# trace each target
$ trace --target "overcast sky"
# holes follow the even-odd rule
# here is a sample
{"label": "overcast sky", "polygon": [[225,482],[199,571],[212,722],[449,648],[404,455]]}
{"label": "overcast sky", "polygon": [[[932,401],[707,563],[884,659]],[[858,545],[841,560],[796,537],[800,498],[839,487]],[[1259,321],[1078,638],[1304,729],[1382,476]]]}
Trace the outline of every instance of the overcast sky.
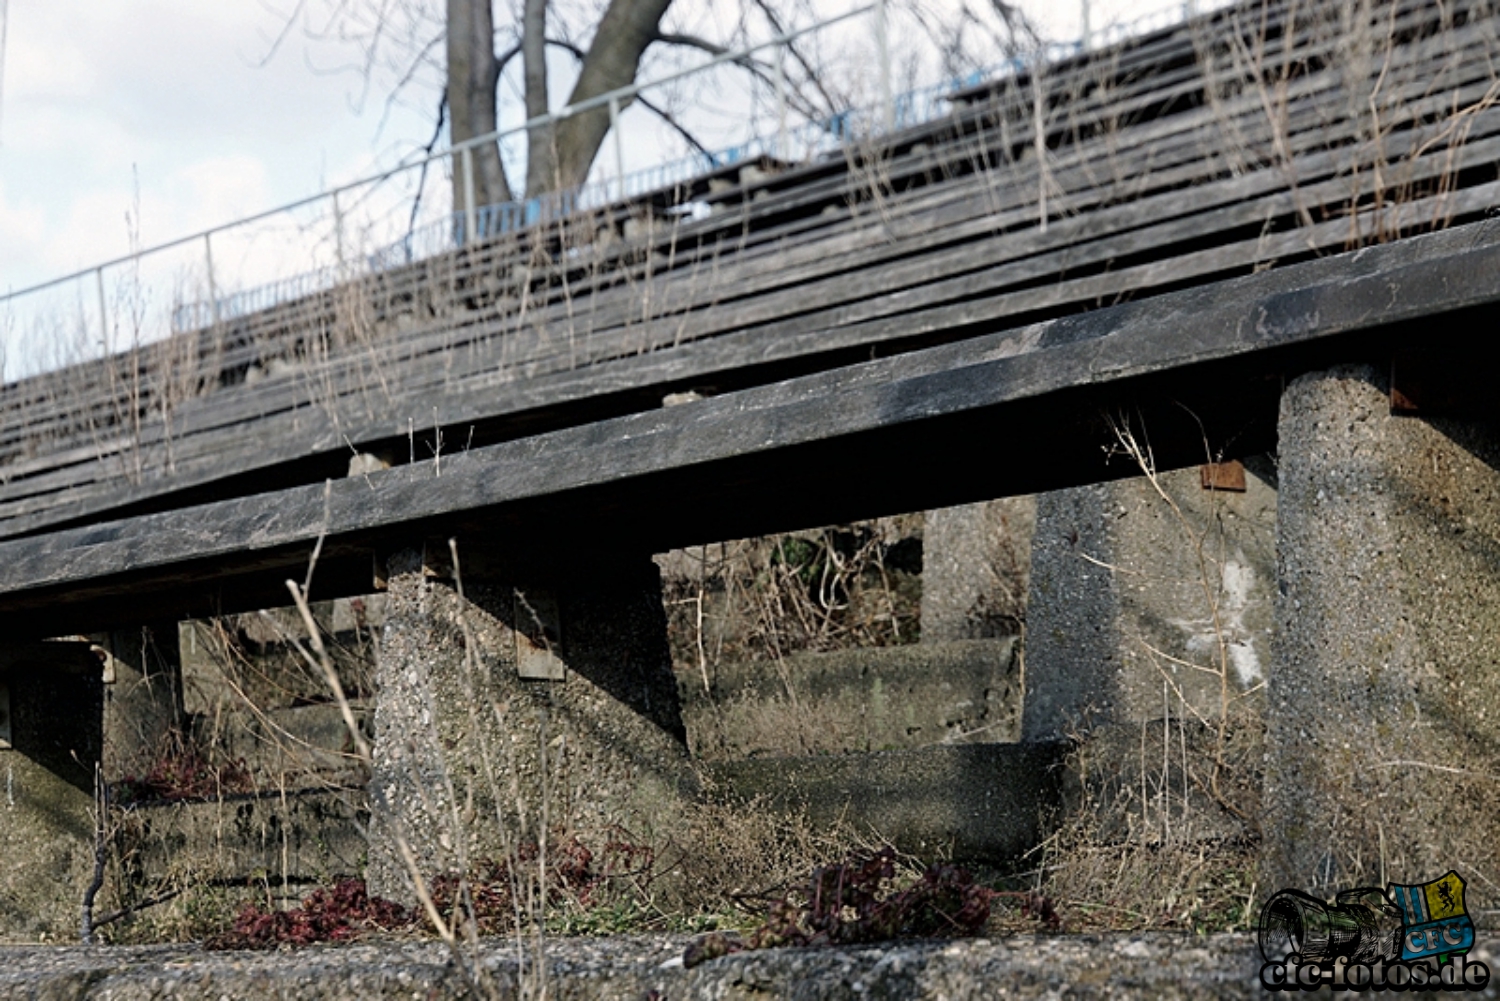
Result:
{"label": "overcast sky", "polygon": [[128,251],[126,212],[132,210],[136,180],[140,191],[140,239],[149,245],[319,190],[329,180],[344,179],[403,149],[432,125],[411,112],[399,111],[376,136],[384,102],[370,99],[359,114],[352,104],[361,83],[356,75],[314,71],[313,54],[333,66],[341,53],[310,53],[294,42],[263,67],[277,21],[258,0],[10,0],[0,128],[0,287],[14,287]]}
{"label": "overcast sky", "polygon": [[[430,136],[432,109],[399,107],[389,114],[380,91],[360,103],[360,74],[334,71],[351,53],[295,36],[267,62],[272,40],[280,24],[276,9],[292,0],[9,0],[0,125],[0,289],[14,289],[129,252],[127,217],[139,197],[139,239],[147,246],[309,194],[393,162]],[[1077,7],[1028,0],[1028,10],[1056,38],[1076,33]],[[1115,0],[1114,8],[1096,9],[1095,24],[1162,6],[1137,0]],[[706,17],[725,16],[724,0],[708,0]],[[855,5],[827,0],[830,13]]]}

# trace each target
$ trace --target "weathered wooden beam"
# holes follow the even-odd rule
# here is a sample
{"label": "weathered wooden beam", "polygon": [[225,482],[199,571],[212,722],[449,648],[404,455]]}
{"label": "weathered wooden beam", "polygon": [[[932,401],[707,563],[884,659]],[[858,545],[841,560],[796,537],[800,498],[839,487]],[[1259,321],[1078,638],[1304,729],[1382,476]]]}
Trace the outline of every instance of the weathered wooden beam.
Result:
{"label": "weathered wooden beam", "polygon": [[1270,447],[1281,375],[1338,358],[1388,356],[1393,342],[1413,334],[1402,324],[1445,314],[1445,327],[1462,332],[1455,314],[1500,302],[1500,223],[1484,222],[1429,236],[715,398],[479,449],[435,463],[421,463],[356,478],[0,543],[0,627],[30,636],[95,629],[152,614],[196,614],[205,603],[228,610],[266,602],[285,577],[302,578],[311,549],[323,538],[319,575],[325,594],[368,588],[372,555],[401,540],[449,534],[535,569],[603,545],[648,550],[1128,475],[1131,468],[1106,462],[1111,412],[1143,415],[1162,467],[1203,462],[1202,431],[1250,451]]}
{"label": "weathered wooden beam", "polygon": [[[853,276],[829,286],[826,296],[810,286],[805,292],[810,299],[825,300],[841,289],[865,313],[883,300],[869,283],[916,285],[922,293],[896,304],[900,312],[925,302],[941,302],[942,285],[932,285],[933,279],[944,279],[945,269],[966,270],[966,257],[990,262],[980,274],[949,282],[961,297],[972,296],[977,281],[993,294],[1010,282],[1034,281],[1054,269],[1077,273],[1098,262],[1141,253],[1143,241],[1163,256],[1173,254],[1173,223],[1149,225],[1155,219],[1183,216],[1187,235],[1202,241],[1202,231],[1218,230],[1287,212],[1286,202],[1294,195],[1280,194],[1281,181],[1265,172],[1192,189],[1169,197],[1170,206],[1161,206],[1160,200],[1135,201],[1060,223],[1045,240],[1030,232],[990,240],[993,249],[960,248],[959,256],[949,251],[897,263],[894,271],[887,269],[868,278]],[[201,468],[204,460],[237,468],[245,461],[262,467],[280,461],[296,461],[319,450],[315,443],[286,450],[296,441],[313,441],[320,436],[317,408],[285,402],[283,414],[276,413],[276,400],[258,392],[239,404],[230,399],[200,400],[195,412],[214,419],[199,427],[191,408],[175,417],[171,443],[175,474],[142,489],[98,477],[111,471],[95,459],[95,449],[80,449],[76,458],[53,473],[28,476],[3,491],[11,497],[0,505],[8,534],[31,530],[31,525],[82,517],[91,511],[133,503],[132,495],[161,495],[188,491],[205,477],[223,476]],[[444,357],[403,364],[392,380],[407,399],[428,399],[434,390],[443,389],[444,403],[440,408],[444,426],[459,420],[483,419],[484,413],[455,414],[456,397],[470,390],[455,382]],[[1302,185],[1295,197],[1302,204],[1320,204],[1353,196],[1353,191],[1337,181],[1319,184],[1318,179],[1348,169],[1347,156],[1315,152],[1300,162]],[[1455,162],[1440,150],[1407,169],[1407,182],[1418,182],[1428,173],[1460,170],[1465,163],[1488,155],[1487,145],[1480,140],[1496,128],[1494,114],[1483,113],[1473,119],[1470,143]],[[717,329],[731,329],[760,317],[763,308],[745,315],[743,309],[718,309]],[[338,429],[354,443],[364,444],[369,435],[391,434],[389,429],[365,428],[345,417]],[[558,362],[564,370],[580,362],[611,359],[590,339],[577,347],[584,357]],[[1384,152],[1396,157],[1421,137],[1398,133]],[[845,308],[824,311],[836,329],[857,318]],[[815,314],[798,316],[793,327],[810,326],[817,335],[823,335]],[[488,398],[493,391],[492,380],[481,377],[473,388]],[[778,341],[770,348],[773,355],[784,337],[763,326],[758,331]],[[341,438],[323,445],[323,450],[343,450]],[[706,335],[710,330],[674,334],[672,339]],[[338,462],[329,461],[314,476],[334,471]],[[1272,195],[1263,206],[1244,199]],[[104,506],[89,503],[89,495],[102,495]],[[136,448],[153,440],[150,427]],[[1065,303],[1068,294],[1049,294],[1050,299]],[[57,453],[55,462],[68,462],[67,453]],[[1083,288],[1076,280],[1058,288]],[[1186,260],[1184,274],[1195,268],[1192,260]],[[278,444],[279,449],[264,450],[264,443]],[[280,426],[248,426],[248,422],[267,423]],[[216,438],[201,437],[207,431],[216,431]],[[1009,257],[1021,267],[1004,266]],[[20,474],[26,464],[9,472]],[[539,353],[532,366],[544,361]],[[660,342],[660,335],[643,335]],[[422,421],[429,418],[423,406]]]}
{"label": "weathered wooden beam", "polygon": [[[1302,130],[1295,123],[1299,117],[1304,117],[1316,102],[1310,100],[1317,91],[1330,89],[1331,85],[1327,80],[1316,78],[1304,78],[1292,82],[1290,96],[1294,99],[1291,119],[1288,123],[1289,134],[1294,135]],[[1459,42],[1475,32],[1471,26],[1445,33],[1441,54],[1450,61],[1442,67],[1445,77],[1453,72],[1456,60],[1459,65],[1463,64],[1462,50],[1476,48],[1474,40]],[[288,325],[296,326],[297,311],[304,306],[294,303],[262,314],[257,322],[268,322],[278,329],[268,328],[260,332],[268,335],[267,343],[276,343],[276,335],[284,334]],[[409,284],[414,280],[418,286],[432,283],[437,278],[432,269],[442,270],[441,262],[421,262],[390,277],[398,283],[404,280]],[[483,260],[485,268],[494,268],[498,264],[491,259],[490,248],[486,247],[481,254],[467,250],[451,255],[454,272],[451,280],[462,281],[463,267],[472,268],[473,262]],[[1421,59],[1425,41],[1410,45],[1403,45],[1394,54],[1394,58],[1383,67],[1388,71],[1395,71],[1393,79],[1398,78],[1405,64],[1414,59]],[[1139,141],[1142,133],[1152,131],[1132,122],[1118,140],[1123,146],[1112,150],[1110,159],[1117,164],[1120,151]],[[1253,115],[1260,113],[1253,99],[1243,98],[1229,103],[1238,106],[1238,110],[1229,111],[1223,125],[1244,116],[1247,110]],[[818,184],[802,185],[794,192],[787,193],[804,199],[810,196],[825,200],[830,196],[842,196],[842,191],[833,189],[817,194],[812,190],[818,188]],[[1129,118],[1115,95],[1105,98],[1096,93],[1089,99],[1103,101],[1101,108],[1107,107],[1111,116],[1125,115],[1125,121]],[[949,143],[943,148],[942,155],[948,160],[961,159],[969,155],[963,151],[964,143]],[[1419,6],[1400,15],[1402,19],[1430,17],[1431,11]],[[914,170],[910,157],[905,157],[894,166],[896,177]],[[232,364],[235,352],[259,351],[259,338],[250,338],[258,344],[232,350],[225,358],[225,364]],[[1301,52],[1303,56],[1321,55],[1330,43],[1325,39],[1308,49]],[[682,229],[681,238],[685,247],[690,247],[694,238],[689,235],[696,226],[689,226]],[[312,325],[325,318],[325,309],[319,304],[316,316],[309,314],[305,319]],[[632,268],[611,266],[605,268],[601,274],[610,275],[628,273]],[[1086,91],[1093,80],[1092,75],[1086,74],[1069,86],[1082,86]],[[671,256],[676,261],[685,262],[692,258],[692,254],[680,252],[683,248],[677,248]],[[305,301],[320,303],[333,301],[333,293],[323,293]],[[1070,159],[1063,156],[1055,166],[1061,171],[1069,169]],[[750,234],[752,241],[762,236],[765,228],[757,225]],[[1212,117],[1217,119],[1226,114],[1226,106],[1214,110]],[[587,291],[589,282],[576,283],[577,292]],[[516,244],[520,248],[525,241],[502,241],[502,245]],[[1070,115],[1067,128],[1076,128],[1077,124]],[[1168,128],[1180,130],[1180,123],[1171,121]],[[123,385],[130,383],[129,379],[117,379],[114,384]],[[1431,81],[1425,78],[1419,81],[1421,86],[1431,86]],[[1281,42],[1274,38],[1270,43],[1273,51]],[[753,244],[747,243],[735,256],[743,256],[743,251]],[[1054,178],[1062,182],[1063,173],[1055,173]],[[71,399],[76,394],[76,390],[63,395]],[[1089,158],[1085,156],[1074,164],[1087,162]],[[1393,93],[1395,88],[1388,86],[1385,93]],[[1481,39],[1477,44],[1481,50],[1485,42]],[[626,265],[622,257],[615,265]],[[1140,53],[1128,54],[1133,58],[1140,57]],[[674,230],[673,243],[679,239]],[[1058,87],[1057,80],[1048,85]],[[952,187],[952,183],[945,183],[942,187]],[[102,414],[106,424],[109,415]],[[1449,80],[1450,87],[1458,81]],[[1214,144],[1210,143],[1205,148],[1212,148]],[[820,255],[824,260],[829,255]],[[842,179],[840,185],[847,184]],[[698,246],[702,246],[700,236]]]}
{"label": "weathered wooden beam", "polygon": [[[705,377],[737,386],[840,362],[857,346],[887,351],[992,328],[1078,308],[1083,303],[1215,277],[1277,254],[1337,246],[1342,238],[1337,220],[1259,240],[1202,247],[1210,238],[1231,242],[1248,221],[1281,221],[1291,204],[1339,207],[1354,195],[1333,178],[1351,167],[1325,148],[1352,136],[1352,121],[1322,131],[1320,104],[1338,94],[1325,73],[1293,80],[1289,90],[1318,100],[1293,103],[1285,141],[1298,159],[1296,196],[1284,194],[1269,171],[1109,207],[1110,186],[1089,188],[1073,207],[1087,215],[1052,226],[1047,235],[1013,231],[1012,222],[1028,209],[1016,191],[1003,192],[1003,210],[971,198],[960,226],[945,228],[918,205],[956,206],[955,193],[975,189],[962,178],[934,186],[942,192],[903,203],[907,232],[832,226],[801,230],[806,241],[784,248],[767,234],[795,232],[757,224],[707,292],[681,280],[685,294],[653,294],[651,320],[640,326],[641,294],[630,288],[630,277],[657,273],[620,257],[593,278],[582,339],[566,358],[552,351],[536,325],[565,307],[547,296],[525,323],[443,321],[391,350],[333,360],[308,377],[327,378],[331,397],[316,402],[289,379],[259,392],[200,399],[177,413],[172,430],[65,449],[3,470],[17,479],[0,490],[0,536],[32,533],[67,524],[272,489],[339,473],[348,446],[391,445],[391,420],[323,419],[318,410],[357,404],[360,365],[389,366],[398,391],[385,410],[408,410],[446,426],[450,449],[465,444],[454,426],[484,426],[481,442],[640,409],[673,380]],[[1382,71],[1395,69],[1388,94],[1413,87],[1419,98],[1400,107],[1414,118],[1464,105],[1463,88],[1419,96],[1434,84],[1426,77],[1398,83],[1402,74],[1439,59],[1445,86],[1490,87],[1485,33],[1473,26],[1399,47]],[[1209,170],[1202,143],[1225,113],[1221,107],[1133,126],[1121,135],[1156,184],[1171,189],[1170,175],[1154,174],[1162,148],[1144,139],[1170,137],[1180,171]],[[1401,167],[1402,184],[1488,158],[1490,152],[1481,141],[1449,162],[1444,151]],[[133,484],[96,455],[135,448],[145,461],[145,479]],[[824,170],[816,184],[792,187],[774,213],[830,195],[833,175]],[[496,247],[451,256],[472,277],[507,260]],[[1151,85],[1131,83],[1132,100],[1163,100],[1160,85],[1186,86],[1180,66]],[[1426,142],[1426,134],[1397,131],[1381,149],[1381,157],[1399,157],[1401,145]],[[1131,105],[1118,94],[1085,96],[1100,113],[1128,113]],[[1255,97],[1243,94],[1228,120],[1255,126]],[[1495,117],[1482,111],[1468,117],[1470,140],[1492,133]],[[1087,170],[1085,142],[1057,160],[1058,169]],[[908,149],[897,170],[914,179],[925,167]],[[956,142],[937,159],[951,164],[974,155]],[[461,349],[475,370],[455,377],[449,369]],[[1403,6],[1401,17],[1419,21],[1431,13],[1420,4]],[[991,111],[967,115],[960,128],[981,129]],[[521,356],[505,361],[485,344],[486,338]],[[717,340],[681,352],[671,346],[695,338]],[[1324,38],[1299,52],[1317,56],[1333,43]],[[1469,202],[1490,197],[1482,186],[1464,189]],[[1185,254],[1174,250],[1185,235],[1201,245]],[[528,374],[522,388],[505,384],[520,367]],[[288,323],[296,305],[266,313]],[[431,281],[433,263],[406,273]],[[585,363],[602,363],[582,377],[568,370]],[[1058,127],[1087,131],[1086,116]],[[668,267],[662,280],[692,278]],[[81,414],[58,405],[59,420]],[[752,202],[743,221],[764,209]],[[640,351],[662,355],[641,364]]]}
{"label": "weathered wooden beam", "polygon": [[[1297,195],[1281,192],[1281,181],[1265,171],[1168,196],[1170,207],[1148,198],[1061,223],[1050,242],[1030,233],[983,242],[991,249],[965,252],[986,263],[977,271],[940,281],[949,269],[963,270],[964,259],[949,252],[903,262],[894,268],[844,279],[842,292],[853,303],[797,316],[795,321],[753,325],[761,310],[721,309],[715,324],[721,331],[744,327],[732,340],[756,339],[759,349],[731,355],[712,346],[690,347],[696,356],[683,360],[680,349],[652,368],[658,378],[704,378],[743,383],[757,378],[749,369],[776,360],[903,338],[910,311],[983,295],[991,297],[1055,273],[1087,274],[1092,267],[1146,254],[1171,262],[1077,278],[1008,297],[1010,312],[1020,314],[1128,291],[1134,294],[1224,267],[1225,251],[1245,262],[1342,242],[1348,235],[1340,222],[1226,248],[1173,256],[1180,241],[1286,216],[1295,207],[1355,196],[1345,180],[1317,181],[1334,174],[1346,158],[1323,152],[1306,158]],[[391,372],[401,391],[384,409],[396,416],[376,422],[343,419],[331,440],[314,407],[267,413],[268,400],[234,418],[236,406],[210,408],[220,423],[197,429],[189,412],[174,424],[174,475],[139,488],[89,474],[108,470],[85,456],[71,474],[65,468],[12,485],[0,507],[6,535],[155,499],[192,502],[195,488],[214,480],[219,497],[253,488],[247,470],[291,462],[297,467],[264,473],[275,486],[338,474],[349,446],[395,435],[404,405],[426,426],[430,409],[454,440],[453,425],[510,415],[518,427],[523,423],[518,389],[536,405],[550,395],[552,407],[570,400],[576,421],[654,405],[653,399],[625,400],[618,394],[646,391],[652,382],[630,378],[646,370],[637,363],[644,332],[605,356],[585,342],[580,359],[558,359],[559,376],[537,373],[520,384],[488,377],[454,382],[441,359]],[[1483,138],[1500,126],[1500,115],[1485,112],[1472,121],[1471,141],[1453,160],[1439,151],[1412,164],[1405,173],[1408,184],[1490,160],[1496,140]],[[591,368],[582,378],[572,370],[579,361],[604,361],[630,370],[614,381],[606,368]],[[1395,157],[1421,137],[1404,134],[1393,137],[1386,152]],[[880,294],[882,286],[913,285],[920,291],[898,297]],[[545,360],[534,348],[521,350],[537,366]],[[443,402],[431,409],[424,404],[437,395]],[[1488,198],[1478,189],[1463,198]],[[727,336],[710,329],[696,335]],[[651,343],[658,352],[672,342]]]}
{"label": "weathered wooden beam", "polygon": [[[1292,119],[1289,123],[1291,141],[1296,150],[1296,144],[1306,142],[1305,138],[1297,138],[1312,132],[1314,143],[1336,143],[1341,140],[1337,130],[1330,132],[1321,127],[1325,124],[1320,116],[1313,114],[1316,109],[1307,105],[1295,104]],[[781,269],[768,269],[761,272],[739,273],[726,273],[723,284],[730,285],[733,289],[732,297],[724,302],[744,296],[746,290],[752,290],[758,284],[762,284],[768,276],[783,285],[795,285],[795,282],[809,281],[814,275],[796,275],[796,273],[781,273]],[[836,254],[830,252],[819,252],[814,259],[819,262],[823,269],[829,269],[830,261],[837,261],[833,270],[841,269],[846,270],[850,267],[867,266],[874,261],[858,261],[858,255],[847,254],[843,251]],[[614,314],[611,307],[594,303],[591,299],[591,304],[584,314],[589,316],[589,323],[596,331],[599,323],[607,327],[613,323],[618,323],[620,317],[610,318]],[[459,322],[455,320],[450,320],[438,325],[437,335],[443,345],[455,345],[455,324]],[[1163,174],[1161,162],[1154,162],[1148,170],[1143,171],[1142,177],[1160,177],[1167,186],[1173,184],[1170,174]],[[1424,102],[1446,101],[1450,98],[1457,99],[1459,105],[1466,104],[1458,93],[1451,95],[1445,92],[1445,95],[1428,95]],[[538,318],[543,317],[549,307],[538,303],[528,310],[528,314],[533,318],[532,323],[538,323]],[[419,346],[420,336],[413,338],[408,336],[401,341],[405,346],[401,351],[421,351]],[[996,227],[1004,228],[1004,219],[989,213],[983,221],[992,231]],[[1130,174],[1137,173],[1136,169],[1126,162],[1117,161],[1119,150],[1115,150],[1115,156],[1111,156],[1113,161]],[[476,335],[481,337],[488,336],[505,336],[498,330],[479,330],[470,334],[469,339]],[[1089,208],[1088,204],[1065,204],[1064,209],[1070,212],[1086,212]],[[632,306],[625,303],[624,317],[637,317],[639,313],[639,305]],[[912,243],[900,242],[900,254],[908,254],[920,248]],[[755,256],[744,251],[738,251],[735,255],[735,263],[732,267],[742,267],[740,262],[746,258]],[[1141,129],[1133,128],[1122,137],[1128,143],[1135,140]],[[1410,112],[1415,116],[1421,116],[1423,101],[1417,101],[1410,108]],[[1299,164],[1299,179],[1304,179],[1308,175],[1301,172],[1307,168],[1316,171],[1316,167],[1310,164],[1305,165]],[[263,398],[263,405],[269,405],[273,414],[278,406],[273,398]],[[1199,143],[1193,144],[1196,156],[1202,161],[1202,136]],[[1059,173],[1055,174],[1056,179],[1064,180],[1064,175],[1060,172],[1067,169],[1067,162],[1062,162],[1058,167]],[[953,233],[952,225],[935,225],[936,230],[946,233]],[[222,405],[224,401],[216,401],[211,409],[215,414],[226,409]],[[267,393],[275,395],[276,387],[266,387],[263,393],[257,393],[257,399],[261,399]],[[371,359],[373,363],[399,362],[398,357],[393,356],[388,359]],[[873,247],[877,251],[889,241],[881,239],[874,240]],[[716,305],[720,305],[717,291],[712,291],[708,298]],[[1474,61],[1476,66],[1481,66],[1481,76],[1482,80],[1489,81],[1482,69],[1483,60],[1479,59]],[[669,303],[673,296],[655,296],[654,299]],[[577,294],[582,294],[586,289],[586,284],[581,284],[574,288]],[[1312,125],[1297,126],[1298,120],[1305,120]],[[145,432],[145,440],[150,441],[151,437],[150,427]],[[1424,87],[1430,87],[1430,81],[1423,80],[1419,86]],[[181,429],[186,434],[193,434],[190,427]],[[1296,81],[1295,87],[1305,86],[1304,81]],[[1235,116],[1242,116],[1245,112],[1243,107]],[[572,311],[577,306],[568,304],[568,311]],[[1253,131],[1247,133],[1247,138],[1253,138]],[[463,335],[458,335],[459,342],[463,342]],[[233,411],[236,406],[232,405],[227,409]],[[951,184],[943,188],[957,188]],[[1258,110],[1253,109],[1253,114],[1260,114]],[[1445,69],[1450,75],[1452,69]],[[1214,122],[1223,126],[1224,122]],[[828,251],[829,248],[822,248],[822,251]],[[1215,119],[1221,113],[1215,113]],[[1485,53],[1475,53],[1480,56]],[[1180,178],[1177,183],[1183,183]],[[969,200],[973,205],[975,200]],[[954,239],[950,235],[947,239]],[[1311,126],[1320,126],[1312,129]],[[1254,121],[1249,124],[1254,126]],[[1398,58],[1397,63],[1402,62]],[[1396,154],[1387,152],[1391,155]]]}

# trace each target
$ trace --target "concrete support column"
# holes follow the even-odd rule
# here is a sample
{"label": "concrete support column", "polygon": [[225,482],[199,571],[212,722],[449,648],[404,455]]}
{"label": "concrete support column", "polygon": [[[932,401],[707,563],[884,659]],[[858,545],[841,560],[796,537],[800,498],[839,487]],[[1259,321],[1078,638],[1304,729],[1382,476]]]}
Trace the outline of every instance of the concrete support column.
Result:
{"label": "concrete support column", "polygon": [[1491,893],[1500,881],[1500,664],[1500,427],[1495,418],[1471,420],[1391,416],[1387,372],[1368,367],[1344,367],[1302,376],[1286,388],[1280,413],[1277,632],[1267,699],[1267,771],[1264,794],[1262,887],[1317,889],[1431,880],[1451,868]]}
{"label": "concrete support column", "polygon": [[463,563],[463,598],[445,567],[445,555],[408,550],[389,558],[386,618],[377,654],[374,762],[369,789],[372,817],[368,880],[373,893],[405,901],[413,898],[409,869],[397,844],[403,839],[423,876],[506,856],[507,849],[541,834],[578,834],[585,842],[615,823],[643,842],[670,831],[692,786],[676,684],[672,675],[658,570],[648,557],[612,559],[566,577],[567,586],[506,581]]}
{"label": "concrete support column", "polygon": [[94,765],[101,759],[103,700],[100,662],[86,642],[25,643],[0,649],[0,708],[5,710],[0,743],[0,941],[77,941],[83,895],[94,870]]}
{"label": "concrete support column", "polygon": [[1061,827],[1107,838],[1233,843],[1252,835],[1259,794],[1260,722],[1273,602],[1276,491],[1274,465],[1264,457],[1231,467],[1188,468],[1040,495],[1038,502],[1025,639],[1022,741],[1035,742],[1069,738],[1080,741],[1068,764],[1078,787]]}
{"label": "concrete support column", "polygon": [[95,636],[96,654],[101,657],[105,678],[103,769],[106,781],[114,783],[124,778],[145,776],[157,758],[169,751],[168,740],[185,738],[182,693],[182,673],[178,625],[174,620]]}
{"label": "concrete support column", "polygon": [[1210,720],[1245,706],[1264,679],[1272,611],[1276,487],[1274,466],[1264,458],[1245,462],[1244,490],[1205,490],[1199,467],[1157,474],[1160,491],[1143,477],[1053,492],[1038,496],[1025,636],[1023,739],[1030,741],[1082,735],[1098,725],[1181,717]]}
{"label": "concrete support column", "polygon": [[923,643],[1000,638],[1016,635],[1024,617],[1032,535],[1036,512],[1035,497],[1021,496],[927,511],[924,516],[921,621]]}

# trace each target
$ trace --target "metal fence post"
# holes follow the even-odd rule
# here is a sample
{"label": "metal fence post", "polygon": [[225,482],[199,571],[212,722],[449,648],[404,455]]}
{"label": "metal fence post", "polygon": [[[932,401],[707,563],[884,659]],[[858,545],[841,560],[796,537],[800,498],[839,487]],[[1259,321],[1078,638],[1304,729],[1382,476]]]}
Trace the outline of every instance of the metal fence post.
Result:
{"label": "metal fence post", "polygon": [[472,147],[465,146],[462,151],[462,165],[464,198],[465,228],[463,243],[468,244],[477,238],[477,212],[474,169]]}
{"label": "metal fence post", "polygon": [[616,199],[622,201],[625,197],[625,188],[623,150],[623,144],[619,128],[620,107],[618,97],[612,95],[609,102],[610,126],[613,136],[616,162],[617,184]]}
{"label": "metal fence post", "polygon": [[775,79],[777,102],[778,130],[777,151],[780,158],[787,161],[791,160],[790,152],[788,148],[787,123],[788,104],[785,65],[786,45],[777,45],[776,75]]}
{"label": "metal fence post", "polygon": [[1039,203],[1039,232],[1046,233],[1048,223],[1048,184],[1047,153],[1046,134],[1044,122],[1045,105],[1042,77],[1045,53],[1038,53],[1034,60],[1032,74],[1032,82],[1034,94],[1033,110],[1034,116],[1034,149],[1037,162]]}
{"label": "metal fence post", "polygon": [[109,326],[102,266],[95,269],[96,285],[100,312],[102,347],[106,354],[112,351],[109,336]]}
{"label": "metal fence post", "polygon": [[220,310],[217,292],[211,243],[211,232],[204,232],[205,253],[211,317],[214,324],[218,324],[220,320]]}
{"label": "metal fence post", "polygon": [[336,190],[331,193],[332,205],[334,214],[337,263],[341,273],[345,270],[346,259],[345,254],[343,216],[340,203],[338,191]]}
{"label": "metal fence post", "polygon": [[876,28],[882,105],[884,126],[887,131],[893,130],[895,122],[891,79],[887,4],[886,0],[877,0],[876,9]]}

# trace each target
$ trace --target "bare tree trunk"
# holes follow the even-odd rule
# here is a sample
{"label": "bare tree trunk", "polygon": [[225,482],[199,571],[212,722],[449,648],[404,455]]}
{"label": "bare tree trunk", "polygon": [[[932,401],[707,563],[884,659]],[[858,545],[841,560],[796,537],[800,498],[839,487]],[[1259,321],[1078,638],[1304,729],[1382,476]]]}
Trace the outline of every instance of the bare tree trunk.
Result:
{"label": "bare tree trunk", "polygon": [[[598,26],[569,103],[577,103],[629,84],[635,79],[642,54],[658,34],[660,22],[672,0],[611,0]],[[556,165],[555,179],[549,179],[548,187],[566,188],[582,183],[608,131],[609,115],[607,108],[600,108],[570,118],[557,125],[555,144]]]}
{"label": "bare tree trunk", "polygon": [[[522,28],[522,43],[526,115],[529,120],[544,115],[549,111],[547,70],[545,62],[547,0],[525,0]],[[528,163],[526,191],[529,196],[556,188],[555,128],[550,125],[531,130],[528,135]]]}
{"label": "bare tree trunk", "polygon": [[[450,134],[454,144],[496,130],[496,91],[499,67],[494,49],[494,32],[490,0],[447,0],[448,105],[450,114]],[[477,205],[484,205],[513,200],[496,144],[488,143],[474,150],[474,184]],[[460,211],[465,203],[464,178],[461,159],[454,164],[454,208]]]}

